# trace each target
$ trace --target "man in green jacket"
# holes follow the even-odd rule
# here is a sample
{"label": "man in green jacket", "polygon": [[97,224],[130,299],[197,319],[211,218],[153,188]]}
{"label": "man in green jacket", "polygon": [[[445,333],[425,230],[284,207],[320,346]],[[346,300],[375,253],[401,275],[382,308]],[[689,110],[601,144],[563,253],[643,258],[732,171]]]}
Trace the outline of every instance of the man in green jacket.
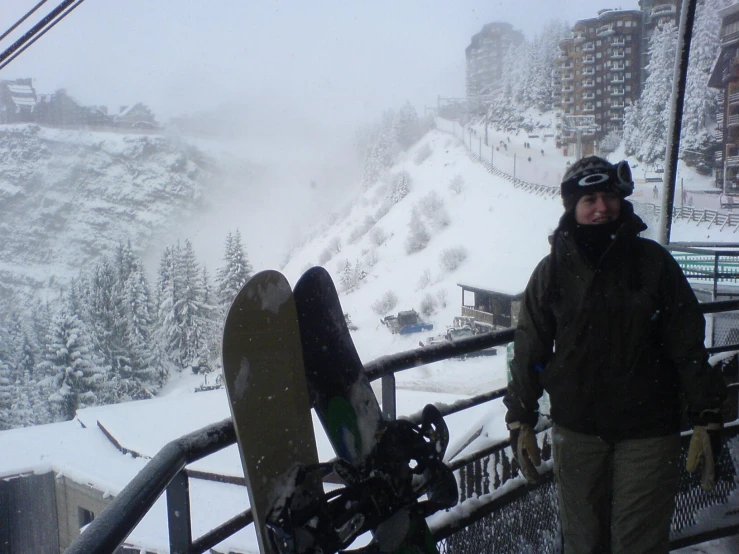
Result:
{"label": "man in green jacket", "polygon": [[685,401],[695,430],[687,469],[703,466],[703,487],[712,488],[721,423],[720,406],[727,394],[721,374],[709,365],[704,342],[705,322],[692,289],[672,256],[659,243],[637,236],[647,228],[625,198],[634,190],[628,163],[613,164],[592,155],[578,161],[567,170],[560,188],[565,212],[551,238],[551,251],[533,271],[525,292],[515,336],[511,377],[505,402],[512,447],[526,479],[535,483],[540,456],[533,428],[538,420],[538,401],[544,389],[550,394],[554,466],[566,554],[668,552],[669,529],[679,473],[681,403]]}

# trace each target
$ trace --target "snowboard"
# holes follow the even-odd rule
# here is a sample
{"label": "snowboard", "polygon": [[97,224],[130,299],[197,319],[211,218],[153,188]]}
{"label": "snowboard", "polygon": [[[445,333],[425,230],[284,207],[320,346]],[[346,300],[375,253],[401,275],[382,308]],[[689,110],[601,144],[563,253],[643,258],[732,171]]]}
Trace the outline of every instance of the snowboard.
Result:
{"label": "snowboard", "polygon": [[310,470],[318,461],[295,304],[290,286],[284,276],[275,271],[263,271],[253,276],[238,293],[230,308],[224,325],[222,355],[224,376],[261,554],[276,554],[281,551],[303,552],[308,548],[294,543],[296,536],[285,528],[280,518],[284,512],[306,506],[314,506],[324,494],[320,476]]}
{"label": "snowboard", "polygon": [[[320,266],[308,270],[295,285],[294,293],[310,402],[317,414],[338,457],[346,463],[337,465],[335,470],[349,490],[347,507],[353,506],[362,519],[354,534],[372,530],[373,540],[367,551],[388,553],[437,554],[438,550],[424,518],[439,509],[454,506],[458,498],[456,479],[442,461],[449,438],[447,428],[437,409],[431,405],[425,407],[422,425],[417,426],[405,420],[389,421],[385,420],[350,335],[336,289],[327,271]],[[423,493],[428,497],[423,503],[417,500]]]}

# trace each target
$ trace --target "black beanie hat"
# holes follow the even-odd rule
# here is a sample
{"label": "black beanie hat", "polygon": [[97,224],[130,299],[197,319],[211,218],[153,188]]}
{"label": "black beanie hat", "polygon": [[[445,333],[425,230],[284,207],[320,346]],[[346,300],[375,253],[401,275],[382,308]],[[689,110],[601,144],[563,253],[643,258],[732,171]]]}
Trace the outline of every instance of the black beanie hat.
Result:
{"label": "black beanie hat", "polygon": [[561,194],[565,208],[569,211],[574,208],[581,196],[600,191],[614,192],[623,198],[630,195],[633,191],[633,182],[630,169],[626,161],[622,161],[615,165],[597,156],[588,156],[577,161],[568,168],[561,183]]}

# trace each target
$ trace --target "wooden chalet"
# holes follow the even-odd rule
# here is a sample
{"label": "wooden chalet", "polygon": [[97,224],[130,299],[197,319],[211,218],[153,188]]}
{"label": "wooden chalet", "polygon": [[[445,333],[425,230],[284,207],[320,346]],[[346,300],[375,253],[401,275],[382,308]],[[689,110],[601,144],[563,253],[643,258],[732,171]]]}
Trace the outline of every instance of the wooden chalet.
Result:
{"label": "wooden chalet", "polygon": [[474,317],[476,324],[496,330],[515,327],[518,321],[518,316],[524,291],[514,294],[489,290],[469,285],[457,283],[462,290],[462,297],[461,316]]}

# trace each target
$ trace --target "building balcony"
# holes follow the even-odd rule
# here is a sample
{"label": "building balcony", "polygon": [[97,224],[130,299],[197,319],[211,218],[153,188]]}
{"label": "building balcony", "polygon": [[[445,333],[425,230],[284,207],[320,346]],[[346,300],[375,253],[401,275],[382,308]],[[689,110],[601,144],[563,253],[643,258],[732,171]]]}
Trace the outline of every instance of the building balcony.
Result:
{"label": "building balcony", "polygon": [[585,100],[594,100],[595,98],[595,94],[592,92],[588,92],[584,94],[583,93],[582,99]]}
{"label": "building balcony", "polygon": [[590,55],[583,57],[582,62],[584,64],[594,64],[595,62],[595,57],[591,55]]}
{"label": "building balcony", "polygon": [[587,67],[582,70],[582,75],[585,76],[594,75],[595,73],[595,69],[592,67]]}
{"label": "building balcony", "polygon": [[610,82],[612,84],[622,84],[626,81],[625,80],[623,75],[615,75]]}
{"label": "building balcony", "polygon": [[570,97],[562,100],[562,105],[570,105],[574,104],[574,99]]}
{"label": "building balcony", "polygon": [[721,163],[723,162],[723,158],[722,153],[721,151],[716,151],[714,154],[714,161],[717,163]]}
{"label": "building balcony", "polygon": [[595,110],[593,105],[591,104],[585,104],[583,108],[583,112],[587,113],[591,113]]}
{"label": "building balcony", "polygon": [[673,15],[676,14],[676,7],[673,5],[668,5],[664,4],[666,5],[661,5],[655,6],[652,10],[650,15],[653,17],[661,17],[669,15]]}
{"label": "building balcony", "polygon": [[562,81],[571,81],[574,79],[574,75],[571,73],[567,73],[562,76]]}
{"label": "building balcony", "polygon": [[587,80],[582,83],[582,87],[585,88],[594,88],[595,86],[595,82],[592,80]]}
{"label": "building balcony", "polygon": [[596,35],[600,37],[607,36],[611,35],[615,33],[615,30],[613,24],[607,24],[609,25],[604,25],[596,29]]}
{"label": "building balcony", "polygon": [[727,125],[731,127],[739,126],[739,115],[730,115],[727,121]]}
{"label": "building balcony", "polygon": [[571,86],[566,86],[562,87],[562,92],[565,93],[569,93],[574,92],[574,87],[570,85]]}
{"label": "building balcony", "polygon": [[610,69],[612,71],[624,71],[625,69],[625,65],[623,64],[614,64],[616,65],[612,65]]}
{"label": "building balcony", "polygon": [[611,104],[611,108],[616,109],[622,109],[625,107],[624,102],[615,102]]}
{"label": "building balcony", "polygon": [[626,42],[624,38],[614,38],[612,42],[611,43],[612,46],[625,46]]}
{"label": "building balcony", "polygon": [[610,120],[616,122],[622,122],[624,119],[622,115],[618,114],[613,114],[612,116],[611,114]]}
{"label": "building balcony", "polygon": [[625,52],[622,50],[613,50],[611,56],[612,59],[623,59],[625,56]]}
{"label": "building balcony", "polygon": [[729,95],[728,100],[729,105],[739,104],[739,92],[737,92]]}
{"label": "building balcony", "polygon": [[582,51],[585,52],[591,52],[595,51],[595,47],[592,43],[588,43],[584,45],[583,44]]}
{"label": "building balcony", "polygon": [[618,89],[615,89],[611,91],[610,96],[624,96],[625,92],[626,91],[622,88]]}
{"label": "building balcony", "polygon": [[579,32],[578,33],[574,33],[573,38],[573,40],[577,43],[584,41],[587,37],[585,33]]}
{"label": "building balcony", "polygon": [[726,158],[725,163],[727,168],[735,168],[739,167],[739,155],[735,155]]}

